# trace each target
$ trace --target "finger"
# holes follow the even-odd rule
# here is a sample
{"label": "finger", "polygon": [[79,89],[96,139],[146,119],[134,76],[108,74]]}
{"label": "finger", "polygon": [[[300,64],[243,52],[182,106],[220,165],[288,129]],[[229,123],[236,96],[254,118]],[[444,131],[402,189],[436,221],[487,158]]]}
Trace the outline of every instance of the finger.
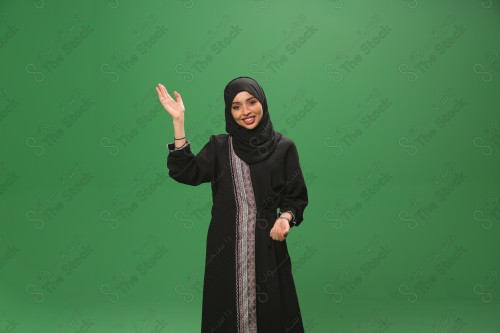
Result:
{"label": "finger", "polygon": [[166,100],[164,96],[161,91],[161,89],[157,87],[156,90],[158,94],[159,101],[160,101],[163,105]]}
{"label": "finger", "polygon": [[163,85],[159,83],[157,87],[157,89],[159,96],[161,99],[165,99],[166,98],[165,93],[163,89]]}
{"label": "finger", "polygon": [[278,240],[279,237],[277,233],[275,228],[274,227],[271,231],[271,236],[274,240]]}
{"label": "finger", "polygon": [[282,238],[283,238],[284,230],[283,228],[280,228],[278,232],[279,237]]}
{"label": "finger", "polygon": [[284,240],[283,239],[281,231],[277,230],[275,230],[273,234],[274,235],[274,239],[280,241]]}
{"label": "finger", "polygon": [[182,103],[182,98],[180,94],[176,91],[174,91],[174,94],[176,97],[177,102]]}
{"label": "finger", "polygon": [[164,97],[168,100],[172,99],[172,95],[171,97],[170,94],[168,92],[167,88],[164,87],[166,86],[162,85],[161,88],[162,88],[163,96],[166,96]]}
{"label": "finger", "polygon": [[165,87],[166,86],[161,85],[162,90],[164,97],[168,100],[166,101],[172,100],[172,98]]}

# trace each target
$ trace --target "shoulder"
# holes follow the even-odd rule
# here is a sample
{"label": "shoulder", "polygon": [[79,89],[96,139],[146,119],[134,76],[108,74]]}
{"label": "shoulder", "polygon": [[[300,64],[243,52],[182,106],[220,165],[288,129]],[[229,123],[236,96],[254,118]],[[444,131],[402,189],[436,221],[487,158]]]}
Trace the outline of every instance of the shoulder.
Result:
{"label": "shoulder", "polygon": [[295,142],[290,138],[285,136],[282,134],[278,132],[276,132],[279,137],[279,139],[277,143],[277,148],[285,152],[292,150],[297,150]]}
{"label": "shoulder", "polygon": [[290,138],[276,131],[278,139],[275,151],[273,153],[274,158],[281,160],[285,160],[287,161],[291,159],[298,159],[298,153],[296,145],[294,141]]}

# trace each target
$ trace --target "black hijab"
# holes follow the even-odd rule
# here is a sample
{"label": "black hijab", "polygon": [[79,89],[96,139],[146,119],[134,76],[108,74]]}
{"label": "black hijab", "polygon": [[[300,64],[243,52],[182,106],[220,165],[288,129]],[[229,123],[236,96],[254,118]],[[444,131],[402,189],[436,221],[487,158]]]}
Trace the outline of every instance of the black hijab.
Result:
{"label": "black hijab", "polygon": [[[243,76],[234,79],[227,84],[224,91],[225,109],[226,131],[232,138],[233,147],[235,152],[238,157],[248,164],[253,164],[263,160],[272,154],[281,136],[280,132],[275,132],[269,115],[266,97],[262,87],[253,79],[249,77]],[[263,108],[263,115],[259,123],[255,128],[251,129],[244,128],[235,121],[231,112],[232,103],[236,95],[242,91],[246,91],[258,99]]]}

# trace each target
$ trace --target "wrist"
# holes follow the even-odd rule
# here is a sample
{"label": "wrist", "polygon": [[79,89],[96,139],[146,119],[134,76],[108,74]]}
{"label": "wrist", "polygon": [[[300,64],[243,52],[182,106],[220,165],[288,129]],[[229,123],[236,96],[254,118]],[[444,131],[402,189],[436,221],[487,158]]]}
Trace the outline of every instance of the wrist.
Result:
{"label": "wrist", "polygon": [[291,213],[289,212],[281,212],[280,215],[280,217],[283,217],[287,219],[288,221],[292,221],[293,217]]}
{"label": "wrist", "polygon": [[277,218],[278,219],[286,221],[286,222],[290,228],[291,230],[292,226],[291,219],[284,215],[282,215]]}
{"label": "wrist", "polygon": [[289,211],[280,211],[280,217],[286,217],[291,228],[295,226],[295,217],[292,211],[288,210]]}
{"label": "wrist", "polygon": [[175,126],[176,125],[184,125],[184,117],[182,116],[183,117],[173,118],[172,121]]}
{"label": "wrist", "polygon": [[285,216],[280,216],[276,219],[281,219],[286,220],[289,224],[291,221],[291,219]]}

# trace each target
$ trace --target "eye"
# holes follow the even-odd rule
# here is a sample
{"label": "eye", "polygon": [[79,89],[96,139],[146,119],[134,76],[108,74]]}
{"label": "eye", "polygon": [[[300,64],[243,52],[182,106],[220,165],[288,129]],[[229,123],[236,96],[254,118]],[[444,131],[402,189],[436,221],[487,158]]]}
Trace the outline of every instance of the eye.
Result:
{"label": "eye", "polygon": [[256,103],[256,100],[251,100],[250,102],[252,105]]}

